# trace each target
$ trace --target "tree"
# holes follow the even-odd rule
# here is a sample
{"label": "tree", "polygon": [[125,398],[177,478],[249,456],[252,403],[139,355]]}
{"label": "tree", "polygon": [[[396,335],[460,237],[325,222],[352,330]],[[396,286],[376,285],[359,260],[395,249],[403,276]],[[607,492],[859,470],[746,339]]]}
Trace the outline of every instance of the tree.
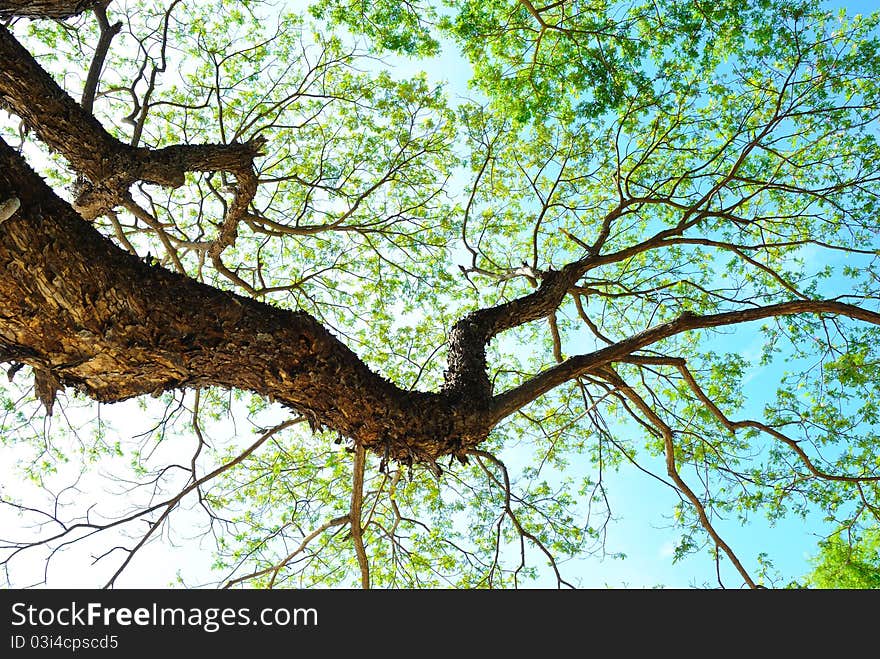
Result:
{"label": "tree", "polygon": [[[25,482],[4,491],[2,503],[35,532],[3,539],[9,581],[27,556],[42,555],[48,571],[61,550],[84,544],[114,585],[148,543],[170,533],[186,501],[201,511],[219,584],[507,587],[550,572],[557,585],[571,585],[564,559],[604,551],[611,512],[606,488],[614,470],[635,469],[676,492],[677,557],[706,549],[744,585],[760,585],[754,566],[720,532],[724,518],[816,516],[858,528],[879,518],[878,413],[880,114],[878,16],[847,15],[794,0],[659,0],[608,3],[451,0],[447,3],[329,0],[284,12],[259,2],[0,2],[0,106],[9,113],[0,144],[0,349],[11,379],[27,366],[5,398],[4,439],[48,501],[28,500]],[[454,99],[424,74],[398,76],[394,62],[425,63],[456,47],[471,64],[471,100]],[[144,436],[125,442],[101,417],[106,405],[150,394],[160,400],[143,406],[143,419],[159,418]],[[85,475],[111,464],[114,495],[90,499]],[[171,437],[192,454],[160,459]],[[249,446],[239,425],[247,421],[258,431]],[[234,423],[229,442],[217,437]]]}

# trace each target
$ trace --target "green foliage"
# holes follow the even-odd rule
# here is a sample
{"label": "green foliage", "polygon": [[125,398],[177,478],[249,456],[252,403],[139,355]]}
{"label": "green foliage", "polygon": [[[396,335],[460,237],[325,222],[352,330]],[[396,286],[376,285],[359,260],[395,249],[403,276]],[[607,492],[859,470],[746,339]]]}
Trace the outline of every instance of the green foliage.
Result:
{"label": "green foliage", "polygon": [[814,560],[814,569],[804,580],[804,586],[827,589],[880,589],[880,527],[874,526],[864,531],[859,537],[842,530],[820,543],[820,552]]}
{"label": "green foliage", "polygon": [[439,52],[439,44],[432,34],[431,26],[437,19],[437,8],[427,4],[406,2],[367,2],[363,0],[322,0],[311,5],[308,10],[315,18],[346,25],[368,37],[376,49],[397,52],[415,57],[423,57],[435,55]]}

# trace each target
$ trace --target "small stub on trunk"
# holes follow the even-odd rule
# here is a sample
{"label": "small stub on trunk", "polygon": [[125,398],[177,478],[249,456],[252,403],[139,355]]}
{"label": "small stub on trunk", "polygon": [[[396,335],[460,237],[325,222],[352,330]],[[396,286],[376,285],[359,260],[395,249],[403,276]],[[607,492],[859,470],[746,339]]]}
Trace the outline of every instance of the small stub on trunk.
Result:
{"label": "small stub on trunk", "polygon": [[11,217],[21,206],[20,201],[16,196],[0,203],[0,224],[1,224]]}
{"label": "small stub on trunk", "polygon": [[50,371],[43,369],[34,368],[34,383],[36,396],[43,404],[46,410],[47,415],[51,416],[57,393],[61,386],[60,382],[56,376]]}

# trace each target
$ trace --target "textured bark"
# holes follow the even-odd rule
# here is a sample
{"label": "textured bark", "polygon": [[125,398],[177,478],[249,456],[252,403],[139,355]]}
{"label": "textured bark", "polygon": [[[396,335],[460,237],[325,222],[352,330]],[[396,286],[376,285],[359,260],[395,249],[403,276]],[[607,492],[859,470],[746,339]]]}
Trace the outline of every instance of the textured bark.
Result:
{"label": "textured bark", "polygon": [[106,5],[110,0],[0,0],[0,16],[16,16],[32,18],[45,18],[62,19],[76,16],[93,7]]}
{"label": "textured bark", "polygon": [[128,146],[110,135],[96,119],[62,89],[7,29],[0,27],[0,106],[17,115],[50,149],[63,155],[77,172],[87,179],[78,191],[74,206],[86,219],[95,217],[119,204],[126,197],[131,182],[140,181],[173,187],[183,186],[186,171],[226,171],[235,175],[240,183],[224,240],[224,247],[234,239],[234,221],[249,203],[257,184],[253,171],[253,159],[260,154],[264,141],[259,139],[244,143],[193,145],[176,145],[154,150]]}
{"label": "textured bark", "polygon": [[358,357],[307,313],[287,311],[211,287],[159,267],[151,267],[111,243],[80,217],[39,178],[15,151],[0,140],[0,204],[6,211],[0,225],[0,361],[14,361],[34,367],[37,395],[50,410],[58,387],[71,386],[96,399],[109,402],[186,387],[218,386],[251,390],[279,401],[306,415],[313,425],[330,428],[388,459],[432,463],[445,454],[464,458],[464,452],[478,445],[496,423],[560,384],[628,357],[650,345],[681,332],[800,313],[841,315],[879,325],[879,313],[839,302],[802,300],[706,316],[686,314],[592,353],[576,356],[493,398],[486,388],[485,344],[501,330],[543,317],[553,310],[586,265],[586,260],[545,276],[539,291],[499,306],[475,312],[454,326],[446,387],[439,393],[403,391],[370,370]]}
{"label": "textured bark", "polygon": [[449,368],[445,375],[445,391],[458,399],[470,399],[487,402],[493,394],[489,379],[486,358],[486,347],[493,338],[504,331],[548,316],[556,310],[570,289],[590,265],[591,260],[585,259],[567,265],[561,270],[544,273],[539,289],[532,293],[497,306],[475,311],[456,323],[450,332],[449,345]]}
{"label": "textured bark", "polygon": [[52,383],[74,388],[101,401],[117,401],[138,395],[188,387],[216,386],[245,389],[269,396],[308,416],[313,425],[331,428],[389,459],[430,462],[443,455],[458,454],[482,441],[488,432],[487,414],[469,402],[453,404],[445,394],[403,391],[374,372],[308,314],[279,309],[248,298],[221,291],[159,267],[151,267],[109,242],[57,197],[12,149],[0,140],[0,199],[19,198],[21,207],[0,225],[0,358],[28,364],[38,370],[39,397],[50,406]]}

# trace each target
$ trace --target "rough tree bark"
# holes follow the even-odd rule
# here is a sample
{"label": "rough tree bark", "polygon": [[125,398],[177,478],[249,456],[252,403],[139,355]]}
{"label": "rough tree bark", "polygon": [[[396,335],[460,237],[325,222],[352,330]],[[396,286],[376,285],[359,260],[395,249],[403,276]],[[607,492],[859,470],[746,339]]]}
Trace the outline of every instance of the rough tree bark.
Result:
{"label": "rough tree bark", "polygon": [[[236,196],[228,214],[231,219],[225,225],[233,227],[253,197],[257,184],[252,165],[264,142],[260,139],[245,143],[194,145],[174,145],[154,150],[126,145],[109,134],[96,118],[65,92],[8,30],[0,26],[0,107],[18,116],[35,135],[52,150],[63,155],[85,180],[80,183],[74,203],[76,210],[87,219],[95,218],[125,200],[130,185],[137,180],[171,187],[184,185],[186,171],[226,171],[236,176],[238,182]],[[221,241],[224,247],[234,241],[234,236],[224,236]]]}
{"label": "rough tree bark", "polygon": [[[103,238],[37,176],[5,142],[0,147],[0,199],[18,198],[21,206],[0,227],[0,358],[34,366],[43,381],[72,387],[99,400],[109,402],[182,387],[218,386],[243,388],[267,395],[306,414],[316,426],[327,426],[392,459],[430,461],[443,454],[454,453],[481,440],[488,431],[485,411],[480,415],[465,401],[453,406],[445,394],[403,391],[371,371],[356,355],[307,314],[287,311],[204,285],[160,267],[152,267]],[[53,397],[44,385],[40,396],[45,402]]]}
{"label": "rough tree bark", "polygon": [[98,6],[106,6],[110,0],[0,0],[0,16],[18,16],[32,18],[46,18],[63,19],[76,16],[91,8]]}
{"label": "rough tree bark", "polygon": [[[18,199],[20,206],[0,226],[0,359],[28,364],[35,369],[39,397],[50,409],[56,387],[69,386],[101,401],[111,402],[183,387],[219,386],[246,389],[274,398],[308,416],[314,426],[325,426],[390,459],[431,462],[444,455],[459,455],[479,444],[495,424],[527,403],[567,380],[602,368],[664,338],[695,328],[725,325],[779,315],[809,312],[839,313],[880,325],[879,314],[838,302],[800,301],[711,316],[684,315],[594,353],[576,356],[509,391],[493,396],[485,388],[485,345],[501,329],[542,317],[558,303],[560,285],[587,266],[581,262],[544,280],[538,291],[508,304],[474,313],[456,326],[479,329],[453,335],[452,356],[445,391],[432,393],[402,390],[370,370],[363,361],[308,314],[284,310],[207,286],[160,267],[152,267],[105,239],[42,181],[14,150],[0,140],[0,199]],[[484,370],[476,374],[471,368],[482,358]],[[486,393],[475,397],[465,395],[469,389]]]}

